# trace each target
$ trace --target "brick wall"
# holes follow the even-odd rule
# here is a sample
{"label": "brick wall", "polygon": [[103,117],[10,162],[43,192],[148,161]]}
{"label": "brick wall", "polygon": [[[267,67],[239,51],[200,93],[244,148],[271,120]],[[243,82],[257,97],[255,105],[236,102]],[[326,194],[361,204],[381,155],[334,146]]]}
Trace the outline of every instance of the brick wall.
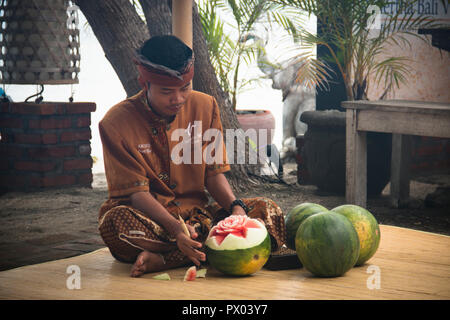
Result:
{"label": "brick wall", "polygon": [[410,171],[412,175],[419,175],[424,173],[433,172],[450,173],[450,139],[430,137],[414,136],[411,153],[411,164]]}
{"label": "brick wall", "polygon": [[91,134],[91,112],[95,111],[96,107],[95,103],[73,103],[45,102],[40,104],[30,103],[0,103],[0,132],[1,136],[0,145],[0,192],[16,190],[25,191],[54,187],[73,186],[91,186],[92,181]]}
{"label": "brick wall", "polygon": [[308,184],[310,183],[310,179],[309,174],[306,168],[306,165],[302,156],[301,151],[304,145],[305,139],[304,141],[304,136],[303,134],[301,135],[297,135],[296,140],[296,155],[295,155],[297,166],[297,180],[299,184]]}

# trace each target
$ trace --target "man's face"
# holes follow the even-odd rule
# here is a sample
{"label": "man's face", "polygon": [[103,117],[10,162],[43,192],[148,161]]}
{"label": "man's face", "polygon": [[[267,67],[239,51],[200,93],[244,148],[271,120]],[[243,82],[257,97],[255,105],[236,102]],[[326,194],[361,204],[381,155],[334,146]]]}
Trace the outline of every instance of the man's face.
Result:
{"label": "man's face", "polygon": [[177,87],[173,87],[163,86],[155,84],[150,84],[149,88],[147,92],[150,105],[158,114],[165,117],[169,117],[173,116],[179,112],[184,105],[186,101],[192,90],[191,87],[191,82],[183,86]]}

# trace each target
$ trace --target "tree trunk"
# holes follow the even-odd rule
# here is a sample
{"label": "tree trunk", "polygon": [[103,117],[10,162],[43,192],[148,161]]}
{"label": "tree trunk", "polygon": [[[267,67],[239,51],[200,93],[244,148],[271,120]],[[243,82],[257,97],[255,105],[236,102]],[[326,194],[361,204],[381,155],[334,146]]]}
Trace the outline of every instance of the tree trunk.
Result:
{"label": "tree trunk", "polygon": [[147,22],[147,27],[149,32],[151,36],[172,34],[171,9],[171,0],[139,0]]}
{"label": "tree trunk", "polygon": [[[128,96],[134,95],[141,89],[137,80],[137,70],[132,62],[134,51],[146,40],[151,36],[156,35],[171,34],[171,0],[139,0],[148,25],[143,22],[129,0],[100,0],[96,1],[86,0],[76,0],[75,2],[81,9],[103,49],[108,60],[116,72]],[[221,114],[221,118],[224,129],[235,129],[240,127],[227,95],[220,86],[209,58],[206,42],[203,34],[197,6],[194,0],[193,5],[193,43],[195,58],[195,75],[193,81],[194,89],[214,96],[218,102]],[[247,165],[233,164],[231,172],[227,173],[227,177],[234,190],[239,191],[248,188],[250,180],[247,174]]]}
{"label": "tree trunk", "polygon": [[140,46],[149,36],[146,26],[129,0],[100,0],[96,1],[88,0],[75,0],[76,5],[78,5],[85,16],[94,33],[102,47],[108,60],[111,64],[119,78],[128,96],[136,94],[141,88],[137,80],[137,70],[132,60],[134,50]]}
{"label": "tree trunk", "polygon": [[[195,66],[195,74],[193,82],[193,86],[196,90],[204,92],[215,97],[220,107],[220,115],[224,130],[229,129],[236,129],[241,127],[237,119],[228,96],[223,90],[218,81],[213,67],[210,61],[209,55],[205,38],[203,32],[197,5],[194,2],[193,15],[193,46],[196,59]],[[248,188],[250,184],[250,180],[248,174],[248,165],[232,164],[232,170],[227,175],[230,185],[237,191],[242,191]],[[237,149],[233,151],[234,159],[237,159]]]}

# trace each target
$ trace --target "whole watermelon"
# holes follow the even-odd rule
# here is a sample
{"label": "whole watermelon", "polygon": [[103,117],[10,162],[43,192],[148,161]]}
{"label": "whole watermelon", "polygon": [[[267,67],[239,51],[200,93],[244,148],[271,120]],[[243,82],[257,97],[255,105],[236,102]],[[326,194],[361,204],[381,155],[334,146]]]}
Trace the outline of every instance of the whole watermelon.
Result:
{"label": "whole watermelon", "polygon": [[295,251],[295,241],[296,233],[300,225],[305,219],[314,214],[324,211],[328,211],[328,209],[318,204],[306,202],[298,205],[291,209],[286,216],[285,220],[286,230],[286,246],[291,249]]}
{"label": "whole watermelon", "polygon": [[359,255],[359,243],[358,236],[353,226],[349,220],[340,214],[329,211],[318,213],[307,218],[300,226],[296,235],[296,248],[297,254],[304,267],[313,274],[320,277],[334,277],[341,276],[355,265]]}
{"label": "whole watermelon", "polygon": [[346,204],[332,209],[332,211],[344,215],[353,225],[358,234],[360,245],[360,253],[356,265],[359,266],[363,264],[371,258],[377,251],[380,241],[380,231],[378,223],[374,216],[367,210],[357,205]]}
{"label": "whole watermelon", "polygon": [[267,261],[271,252],[271,242],[269,234],[263,223],[255,219],[252,219],[246,216],[235,215],[231,215],[220,222],[212,228],[205,242],[207,259],[211,266],[223,273],[228,275],[241,276],[253,274],[261,269]]}

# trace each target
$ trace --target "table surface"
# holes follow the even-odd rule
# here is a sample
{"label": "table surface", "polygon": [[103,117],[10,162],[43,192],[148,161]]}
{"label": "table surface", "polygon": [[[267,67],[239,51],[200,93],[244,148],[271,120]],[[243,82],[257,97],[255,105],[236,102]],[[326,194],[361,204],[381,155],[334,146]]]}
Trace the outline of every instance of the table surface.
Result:
{"label": "table surface", "polygon": [[[209,267],[205,278],[200,278],[190,282],[182,281],[187,267],[165,271],[171,276],[172,280],[166,281],[152,279],[157,273],[147,274],[140,278],[133,278],[129,276],[131,265],[116,261],[106,248],[87,254],[67,259],[53,261],[0,272],[0,299],[198,299],[202,300],[217,299],[250,299],[254,300],[275,299],[450,299],[450,237],[442,235],[380,224],[381,239],[378,251],[367,263],[360,267],[354,267],[341,277],[333,278],[316,278],[304,268],[279,271],[261,270],[252,276],[244,277],[227,277]],[[66,269],[73,264],[80,267],[81,285],[80,290],[69,290],[66,285],[70,275]],[[375,272],[379,275],[378,281]]]}

